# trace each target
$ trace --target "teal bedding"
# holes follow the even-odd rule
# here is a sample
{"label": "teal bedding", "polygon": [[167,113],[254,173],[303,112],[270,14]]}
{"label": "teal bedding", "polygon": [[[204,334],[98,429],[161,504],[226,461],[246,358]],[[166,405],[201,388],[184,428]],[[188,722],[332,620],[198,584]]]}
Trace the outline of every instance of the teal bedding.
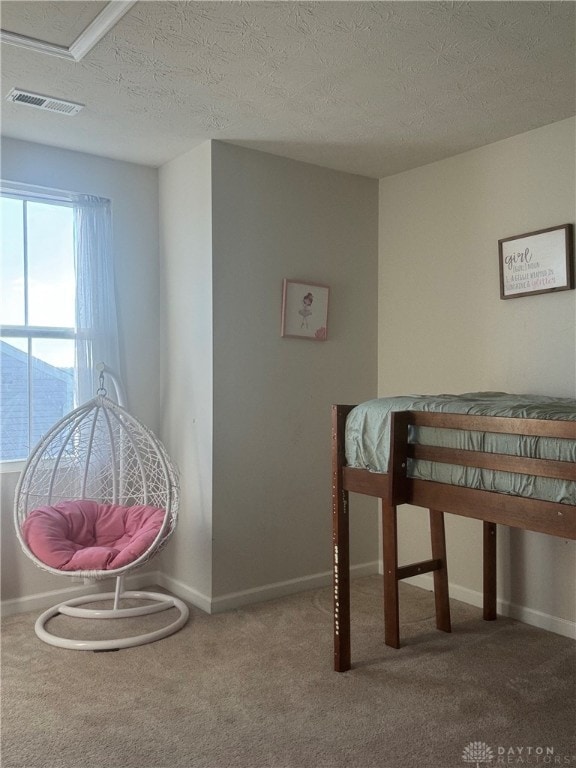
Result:
{"label": "teal bedding", "polygon": [[[347,417],[345,446],[347,465],[385,474],[388,470],[390,427],[389,413],[393,411],[425,411],[509,417],[576,421],[576,399],[488,392],[433,396],[413,395],[371,400],[355,407]],[[566,481],[417,460],[408,460],[408,475],[413,478],[576,505],[576,482]],[[545,458],[574,462],[576,458],[576,440],[535,437],[421,427],[411,428],[408,441],[423,444],[536,458]]]}

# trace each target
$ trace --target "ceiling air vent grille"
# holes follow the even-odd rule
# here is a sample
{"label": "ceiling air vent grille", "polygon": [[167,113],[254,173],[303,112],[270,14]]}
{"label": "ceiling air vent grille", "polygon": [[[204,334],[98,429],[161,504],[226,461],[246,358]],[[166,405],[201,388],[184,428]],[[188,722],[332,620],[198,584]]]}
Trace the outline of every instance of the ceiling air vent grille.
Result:
{"label": "ceiling air vent grille", "polygon": [[13,88],[7,96],[7,100],[14,103],[18,103],[53,112],[69,115],[76,115],[85,105],[29,92],[19,89]]}

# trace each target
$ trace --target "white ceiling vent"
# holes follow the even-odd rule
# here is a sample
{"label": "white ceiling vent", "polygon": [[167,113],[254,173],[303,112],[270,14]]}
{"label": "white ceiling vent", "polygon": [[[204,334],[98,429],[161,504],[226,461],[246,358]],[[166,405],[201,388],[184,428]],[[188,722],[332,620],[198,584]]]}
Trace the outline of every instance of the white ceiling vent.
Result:
{"label": "white ceiling vent", "polygon": [[67,115],[76,115],[84,106],[84,105],[56,98],[41,95],[15,88],[13,88],[6,98],[9,101],[30,106],[49,111]]}

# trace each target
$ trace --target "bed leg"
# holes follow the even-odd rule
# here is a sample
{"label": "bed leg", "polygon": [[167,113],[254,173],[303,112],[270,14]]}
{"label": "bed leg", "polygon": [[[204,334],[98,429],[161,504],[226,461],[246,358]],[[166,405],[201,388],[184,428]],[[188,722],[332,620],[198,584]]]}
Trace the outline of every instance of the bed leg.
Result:
{"label": "bed leg", "polygon": [[397,517],[397,507],[389,504],[383,500],[382,505],[383,560],[384,566],[384,608],[385,630],[385,644],[394,648],[400,648],[399,631],[398,566]]}
{"label": "bed leg", "polygon": [[444,515],[442,511],[429,509],[430,523],[432,558],[440,561],[440,567],[433,571],[436,618],[436,625],[438,629],[447,632],[451,632],[451,626],[446,549],[445,540]]}
{"label": "bed leg", "polygon": [[497,619],[496,602],[497,572],[496,553],[497,555],[497,527],[495,523],[483,521],[483,618],[486,620],[493,620]]}
{"label": "bed leg", "polygon": [[345,672],[351,668],[350,619],[349,549],[349,540],[348,501],[346,491],[339,494],[340,499],[335,505],[333,520],[334,525],[333,534],[333,572],[334,594],[334,669],[338,672]]}
{"label": "bed leg", "polygon": [[343,487],[342,468],[344,464],[344,439],[345,419],[350,407],[342,406],[332,406],[332,519],[333,533],[332,537],[333,557],[333,596],[334,670],[338,672],[348,671],[351,667],[350,616],[350,577],[349,554],[349,516],[348,512],[349,494]]}

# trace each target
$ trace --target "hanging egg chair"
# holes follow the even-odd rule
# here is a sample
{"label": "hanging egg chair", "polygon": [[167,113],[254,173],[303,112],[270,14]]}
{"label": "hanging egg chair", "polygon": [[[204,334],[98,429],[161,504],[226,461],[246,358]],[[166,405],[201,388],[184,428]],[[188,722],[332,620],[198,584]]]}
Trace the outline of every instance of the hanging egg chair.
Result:
{"label": "hanging egg chair", "polygon": [[[188,619],[189,611],[185,603],[170,595],[155,592],[125,591],[123,585],[125,575],[148,562],[165,544],[175,529],[179,503],[179,487],[177,473],[162,444],[149,429],[108,397],[103,385],[103,368],[101,364],[100,387],[95,398],[72,411],[53,426],[32,451],[18,482],[14,507],[16,531],[22,548],[35,564],[53,574],[95,580],[116,578],[116,591],[72,598],[49,609],[36,620],[35,631],[41,640],[57,647],[79,650],[113,650],[146,644],[170,635],[182,628]],[[178,617],[166,626],[140,635],[113,639],[75,640],[52,634],[46,627],[49,620],[59,614],[80,618],[103,619],[130,618],[160,612],[172,608],[178,609]],[[113,600],[112,608],[83,608],[84,603]],[[141,604],[123,608],[120,601],[126,598]]]}

